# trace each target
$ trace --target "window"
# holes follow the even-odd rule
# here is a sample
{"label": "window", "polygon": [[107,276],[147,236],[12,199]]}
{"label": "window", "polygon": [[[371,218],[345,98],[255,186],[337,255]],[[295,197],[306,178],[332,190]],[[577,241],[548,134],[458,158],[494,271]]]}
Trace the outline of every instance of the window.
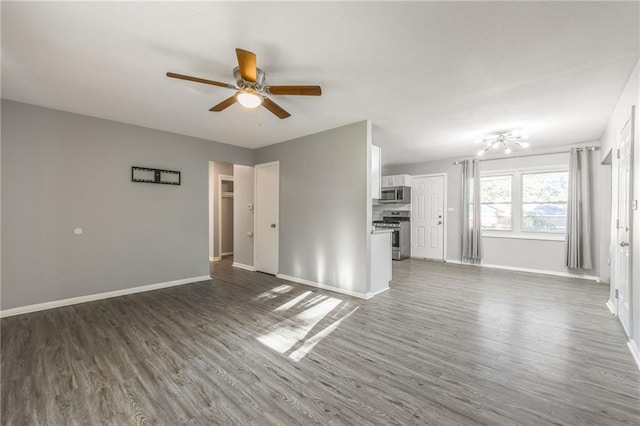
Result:
{"label": "window", "polygon": [[481,177],[481,224],[483,230],[512,231],[512,175],[504,175],[502,176],[493,176]]}
{"label": "window", "polygon": [[522,173],[522,232],[550,233],[566,233],[568,182],[568,172],[545,172],[541,173]]}
{"label": "window", "polygon": [[536,238],[535,233],[550,236],[555,235],[559,238],[566,233],[568,187],[568,170],[556,169],[546,170],[517,170],[507,173],[486,174],[481,177],[481,210],[482,230],[487,231],[489,236],[520,237]]}

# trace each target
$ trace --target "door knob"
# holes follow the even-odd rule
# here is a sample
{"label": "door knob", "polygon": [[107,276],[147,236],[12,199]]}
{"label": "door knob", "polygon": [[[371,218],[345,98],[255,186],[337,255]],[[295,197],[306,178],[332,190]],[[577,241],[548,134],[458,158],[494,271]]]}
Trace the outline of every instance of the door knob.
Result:
{"label": "door knob", "polygon": [[629,243],[627,242],[622,242],[621,241],[620,246],[623,247],[629,246]]}
{"label": "door knob", "polygon": [[443,223],[441,220],[440,221],[439,220],[437,224],[440,225]]}
{"label": "door knob", "polygon": [[270,226],[270,227],[275,228],[276,228],[276,224],[274,223],[273,222]]}

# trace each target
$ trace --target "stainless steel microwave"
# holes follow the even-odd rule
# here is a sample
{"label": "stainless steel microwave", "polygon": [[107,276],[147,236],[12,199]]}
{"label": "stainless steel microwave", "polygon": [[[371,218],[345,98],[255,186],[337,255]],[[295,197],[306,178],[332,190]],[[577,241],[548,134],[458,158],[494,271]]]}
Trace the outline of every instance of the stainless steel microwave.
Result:
{"label": "stainless steel microwave", "polygon": [[405,186],[398,187],[392,187],[382,188],[381,193],[381,197],[379,200],[380,203],[400,203],[409,204],[411,201],[411,187]]}

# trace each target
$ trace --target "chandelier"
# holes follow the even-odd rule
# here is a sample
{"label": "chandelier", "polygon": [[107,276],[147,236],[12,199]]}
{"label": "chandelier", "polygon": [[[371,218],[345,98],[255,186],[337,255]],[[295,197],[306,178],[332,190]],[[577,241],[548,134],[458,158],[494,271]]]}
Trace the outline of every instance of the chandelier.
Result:
{"label": "chandelier", "polygon": [[516,146],[519,148],[529,148],[529,143],[523,141],[529,137],[516,130],[510,131],[499,131],[492,135],[486,136],[478,140],[477,142],[487,145],[476,154],[481,156],[491,149],[496,149],[494,150],[502,149],[505,154],[509,154],[512,152],[512,148]]}

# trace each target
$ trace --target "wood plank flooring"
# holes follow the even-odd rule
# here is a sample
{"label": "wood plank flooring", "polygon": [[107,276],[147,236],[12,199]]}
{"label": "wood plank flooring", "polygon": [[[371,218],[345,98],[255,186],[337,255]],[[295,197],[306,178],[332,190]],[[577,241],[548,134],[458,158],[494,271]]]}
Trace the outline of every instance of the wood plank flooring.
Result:
{"label": "wood plank flooring", "polygon": [[626,347],[620,325],[605,307],[608,287],[587,281],[415,260],[395,262],[391,289],[371,300],[364,301],[287,282],[271,276],[232,268],[228,258],[216,265],[210,281],[1,319],[1,425],[71,424],[240,424],[297,424],[570,425],[640,425],[640,373]]}

